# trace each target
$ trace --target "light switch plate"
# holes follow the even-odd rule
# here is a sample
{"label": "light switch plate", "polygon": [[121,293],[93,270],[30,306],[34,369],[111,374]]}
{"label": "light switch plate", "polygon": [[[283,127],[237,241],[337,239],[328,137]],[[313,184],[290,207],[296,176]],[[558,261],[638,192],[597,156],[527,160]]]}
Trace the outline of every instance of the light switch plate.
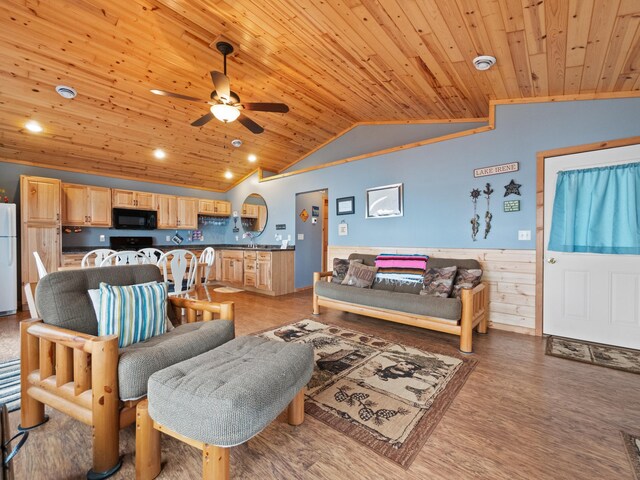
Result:
{"label": "light switch plate", "polygon": [[167,242],[171,241],[171,236],[167,235],[165,238],[165,239]]}
{"label": "light switch plate", "polygon": [[304,240],[304,234],[301,233],[297,235],[297,240]]}
{"label": "light switch plate", "polygon": [[531,230],[519,230],[518,233],[518,240],[523,241],[527,241],[531,240]]}
{"label": "light switch plate", "polygon": [[106,240],[106,239],[105,235],[101,234],[99,237],[99,241],[101,242],[105,242]]}

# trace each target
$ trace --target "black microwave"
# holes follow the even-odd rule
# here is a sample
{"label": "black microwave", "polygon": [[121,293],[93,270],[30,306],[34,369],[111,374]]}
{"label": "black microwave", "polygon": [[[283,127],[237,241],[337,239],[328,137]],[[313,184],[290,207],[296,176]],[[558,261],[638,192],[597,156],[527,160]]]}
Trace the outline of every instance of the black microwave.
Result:
{"label": "black microwave", "polygon": [[157,211],[138,210],[115,208],[113,210],[113,228],[118,229],[145,230],[153,230],[157,228]]}

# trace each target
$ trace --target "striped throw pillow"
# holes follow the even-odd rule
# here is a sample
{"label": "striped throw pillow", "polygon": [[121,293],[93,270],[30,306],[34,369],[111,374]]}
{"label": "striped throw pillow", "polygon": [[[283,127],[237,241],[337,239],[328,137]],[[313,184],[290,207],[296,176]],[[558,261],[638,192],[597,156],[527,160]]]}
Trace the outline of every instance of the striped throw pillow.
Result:
{"label": "striped throw pillow", "polygon": [[145,284],[122,286],[114,286],[104,283],[100,283],[100,308],[98,314],[98,332],[99,336],[110,335],[118,335],[118,344],[120,348],[149,339],[154,336],[163,334],[167,330],[165,325],[167,296],[167,287],[165,283]]}

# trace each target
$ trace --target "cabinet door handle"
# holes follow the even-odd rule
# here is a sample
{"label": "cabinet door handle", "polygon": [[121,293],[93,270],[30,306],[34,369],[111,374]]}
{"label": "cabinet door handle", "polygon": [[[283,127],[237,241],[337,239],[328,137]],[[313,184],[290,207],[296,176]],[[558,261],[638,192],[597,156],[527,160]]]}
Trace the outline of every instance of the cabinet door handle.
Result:
{"label": "cabinet door handle", "polygon": [[60,213],[57,213],[56,216],[56,220],[60,220]]}
{"label": "cabinet door handle", "polygon": [[88,221],[91,222],[91,216],[88,216]]}

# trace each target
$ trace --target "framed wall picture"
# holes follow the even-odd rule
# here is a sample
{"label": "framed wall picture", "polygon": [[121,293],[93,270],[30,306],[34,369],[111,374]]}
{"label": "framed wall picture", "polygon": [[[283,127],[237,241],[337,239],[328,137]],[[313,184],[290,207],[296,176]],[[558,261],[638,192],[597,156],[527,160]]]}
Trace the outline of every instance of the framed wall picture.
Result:
{"label": "framed wall picture", "polygon": [[366,218],[385,218],[403,216],[403,183],[373,188],[366,190]]}
{"label": "framed wall picture", "polygon": [[354,214],[355,212],[354,197],[352,196],[350,197],[344,197],[336,199],[336,215],[345,215]]}

